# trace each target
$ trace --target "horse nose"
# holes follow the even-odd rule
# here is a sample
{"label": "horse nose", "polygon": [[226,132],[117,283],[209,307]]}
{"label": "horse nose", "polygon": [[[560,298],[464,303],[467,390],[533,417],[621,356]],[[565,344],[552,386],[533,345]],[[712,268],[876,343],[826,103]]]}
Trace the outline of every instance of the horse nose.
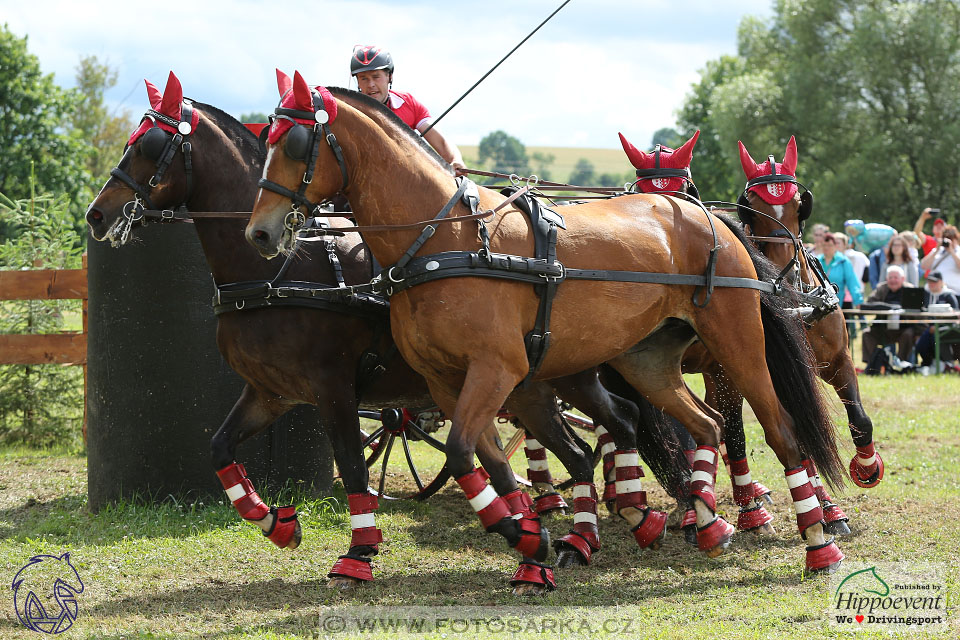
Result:
{"label": "horse nose", "polygon": [[270,248],[270,233],[261,228],[249,228],[246,233],[247,239],[249,243],[262,252]]}
{"label": "horse nose", "polygon": [[103,212],[94,207],[90,207],[85,215],[85,219],[88,224],[89,225],[94,228],[98,227],[103,222],[104,218]]}

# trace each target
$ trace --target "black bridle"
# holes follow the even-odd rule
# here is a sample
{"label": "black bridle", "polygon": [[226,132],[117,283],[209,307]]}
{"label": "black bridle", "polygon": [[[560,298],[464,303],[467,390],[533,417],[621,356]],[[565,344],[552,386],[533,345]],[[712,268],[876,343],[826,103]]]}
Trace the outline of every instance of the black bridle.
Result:
{"label": "black bridle", "polygon": [[[303,177],[296,191],[264,178],[259,179],[258,187],[291,198],[291,210],[284,219],[284,227],[292,233],[304,225],[307,215],[313,216],[317,215],[323,204],[314,202],[305,197],[305,192],[313,178],[321,140],[325,140],[330,147],[337,161],[342,177],[342,184],[338,193],[343,194],[349,184],[347,170],[342,150],[335,136],[329,127],[329,115],[322,97],[315,89],[311,91],[314,111],[291,109],[278,106],[270,118],[271,124],[279,118],[293,122],[293,127],[288,131],[284,151],[291,159],[303,161],[307,164]],[[311,129],[296,119],[316,121]],[[289,91],[281,97],[281,103]],[[307,209],[305,215],[301,208]]]}
{"label": "black bridle", "polygon": [[660,165],[661,144],[656,144],[654,151],[654,155],[655,161],[654,168],[646,169],[637,169],[636,172],[637,181],[634,182],[635,187],[642,180],[681,178],[685,184],[685,191],[699,200],[699,192],[693,181],[689,167],[681,169],[665,168]]}
{"label": "black bridle", "polygon": [[[155,172],[146,186],[138,182],[118,166],[111,170],[110,175],[125,184],[134,191],[134,199],[126,203],[121,210],[125,220],[121,234],[121,243],[126,241],[133,224],[143,221],[146,208],[153,210],[157,209],[150,197],[150,192],[160,184],[164,174],[171,164],[178,148],[183,152],[186,181],[186,192],[182,201],[178,207],[161,211],[161,219],[173,219],[175,211],[185,213],[193,190],[192,161],[192,145],[188,138],[193,132],[192,120],[194,111],[190,100],[184,99],[181,106],[181,119],[178,120],[153,109],[147,111],[141,121],[148,118],[155,124],[140,136],[139,141],[142,155],[155,161]],[[178,133],[171,134],[157,125],[158,121],[175,128]]]}

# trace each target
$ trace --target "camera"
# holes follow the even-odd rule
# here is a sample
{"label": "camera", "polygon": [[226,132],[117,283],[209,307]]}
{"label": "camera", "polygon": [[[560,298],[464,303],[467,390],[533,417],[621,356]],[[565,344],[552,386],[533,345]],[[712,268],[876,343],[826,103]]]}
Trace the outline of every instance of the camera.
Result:
{"label": "camera", "polygon": [[950,239],[946,238],[943,238],[941,244],[941,246],[945,247],[949,247],[950,243]]}
{"label": "camera", "polygon": [[928,213],[932,216],[936,216],[940,214],[941,210],[938,208],[930,208]]}

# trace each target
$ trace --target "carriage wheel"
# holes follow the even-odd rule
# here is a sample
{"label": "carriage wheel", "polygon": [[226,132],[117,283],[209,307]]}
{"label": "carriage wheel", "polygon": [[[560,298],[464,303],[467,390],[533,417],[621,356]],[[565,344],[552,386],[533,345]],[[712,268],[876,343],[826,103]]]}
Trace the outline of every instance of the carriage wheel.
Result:
{"label": "carriage wheel", "polygon": [[[409,412],[404,409],[386,409],[380,412],[360,410],[359,417],[380,421],[379,425],[368,433],[361,429],[363,447],[366,451],[366,466],[370,472],[371,486],[370,491],[385,499],[394,499],[398,498],[424,500],[433,495],[445,485],[451,475],[444,462],[438,472],[427,471],[422,463],[418,466],[413,460],[419,453],[421,457],[429,451],[445,452],[444,443],[426,432]],[[397,473],[388,468],[394,450],[402,448],[406,467],[415,484],[415,489],[388,486],[388,478]]]}

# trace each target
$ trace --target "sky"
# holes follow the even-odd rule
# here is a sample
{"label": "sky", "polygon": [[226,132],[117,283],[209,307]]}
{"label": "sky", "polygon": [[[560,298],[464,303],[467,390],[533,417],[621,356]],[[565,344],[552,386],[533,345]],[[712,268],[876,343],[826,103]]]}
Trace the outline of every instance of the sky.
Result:
{"label": "sky", "polygon": [[[394,89],[411,92],[438,117],[560,4],[562,0],[484,1],[432,0],[299,0],[295,2],[208,0],[166,4],[136,0],[0,0],[0,18],[16,36],[28,36],[28,49],[61,86],[72,87],[79,57],[93,54],[118,72],[118,84],[105,96],[111,108],[138,118],[148,106],[143,78],[163,87],[170,69],[181,79],[185,95],[235,115],[272,112],[278,98],[274,69],[301,72],[311,85],[350,86],[349,61],[354,44],[375,44],[390,50],[395,62]],[[707,60],[736,52],[736,28],[744,15],[770,18],[772,0],[572,0],[436,126],[449,139],[461,145],[477,144],[489,132],[502,129],[528,146],[619,148],[618,131],[640,147],[648,147],[654,131],[675,124],[676,113]]]}

